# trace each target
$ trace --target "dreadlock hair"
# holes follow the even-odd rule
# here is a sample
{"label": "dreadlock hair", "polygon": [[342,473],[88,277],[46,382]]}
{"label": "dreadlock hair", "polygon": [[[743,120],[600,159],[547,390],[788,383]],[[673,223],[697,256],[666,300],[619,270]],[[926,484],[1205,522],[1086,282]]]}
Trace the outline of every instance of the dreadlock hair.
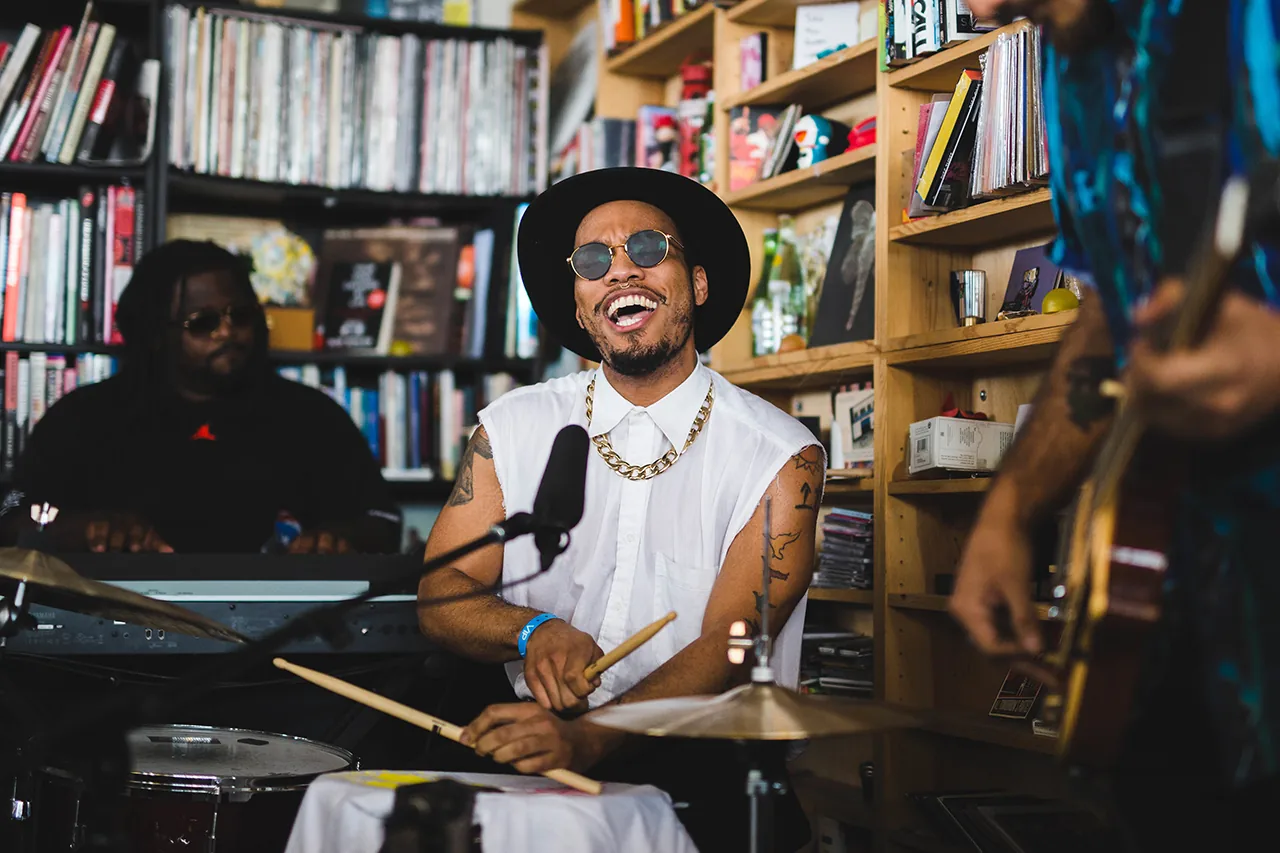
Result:
{"label": "dreadlock hair", "polygon": [[168,382],[175,342],[173,305],[175,292],[179,293],[177,318],[186,315],[186,282],[191,276],[213,272],[229,272],[235,286],[256,309],[253,321],[254,344],[245,370],[251,377],[268,369],[267,354],[268,333],[265,315],[250,281],[251,262],[209,241],[176,240],[165,243],[145,255],[136,265],[128,284],[120,296],[114,317],[125,343],[121,375],[130,377],[136,390],[143,393],[156,391]]}

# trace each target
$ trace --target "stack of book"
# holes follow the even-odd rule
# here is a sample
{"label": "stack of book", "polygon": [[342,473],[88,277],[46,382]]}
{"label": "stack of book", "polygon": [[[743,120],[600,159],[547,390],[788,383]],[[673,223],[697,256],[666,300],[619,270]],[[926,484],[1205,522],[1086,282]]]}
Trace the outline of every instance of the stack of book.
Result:
{"label": "stack of book", "polygon": [[870,699],[873,695],[874,657],[874,637],[850,632],[807,632],[803,635],[800,671],[801,692],[838,695]]}
{"label": "stack of book", "polygon": [[143,192],[127,186],[86,186],[74,198],[30,197],[24,193],[0,191],[0,283],[4,286],[0,305],[0,335],[4,342],[78,345],[123,343],[114,323],[114,309],[139,257],[146,205]]}
{"label": "stack of book", "polygon": [[118,368],[115,357],[102,354],[81,354],[77,356],[42,352],[21,353],[9,350],[0,361],[0,385],[3,389],[3,414],[0,420],[0,469],[7,476],[12,474],[17,460],[21,455],[31,431],[49,408],[63,396],[76,388],[109,378]]}
{"label": "stack of book", "polygon": [[1022,192],[1045,185],[1048,175],[1048,155],[1041,82],[1041,41],[1039,28],[1025,27],[1014,32],[1001,34],[982,58],[983,70],[963,70],[952,93],[937,95],[919,110],[914,167],[915,188],[905,213],[908,219],[945,212],[984,200]]}
{"label": "stack of book", "polygon": [[346,410],[365,436],[373,454],[387,472],[416,472],[423,479],[454,480],[461,455],[476,421],[476,412],[519,384],[508,373],[486,375],[481,383],[459,382],[452,371],[382,371],[373,383],[366,379],[355,382],[342,365],[328,371],[315,364],[279,366],[279,375],[322,390]]}
{"label": "stack of book", "polygon": [[170,157],[173,166],[199,174],[291,184],[386,191],[468,195],[526,195],[535,189],[541,154],[534,113],[541,94],[539,51],[504,38],[476,41],[374,33],[352,26],[313,23],[280,16],[198,7],[168,7],[169,92],[172,106]]}
{"label": "stack of book", "polygon": [[88,2],[78,27],[25,25],[14,41],[0,40],[0,156],[12,162],[74,164],[141,164],[149,155],[155,127],[154,104],[158,94],[160,74],[159,61],[141,59],[135,47],[110,24],[93,20],[93,2]]}
{"label": "stack of book", "polygon": [[871,513],[833,507],[822,523],[822,540],[818,565],[811,582],[811,587],[846,589],[871,589],[873,584],[873,517]]}

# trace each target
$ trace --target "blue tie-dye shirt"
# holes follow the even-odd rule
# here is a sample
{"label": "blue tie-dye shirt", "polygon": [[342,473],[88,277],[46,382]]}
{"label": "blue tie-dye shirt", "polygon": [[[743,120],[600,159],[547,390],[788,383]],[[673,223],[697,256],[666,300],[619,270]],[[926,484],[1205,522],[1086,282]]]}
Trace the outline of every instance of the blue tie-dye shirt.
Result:
{"label": "blue tie-dye shirt", "polygon": [[[1181,0],[1110,0],[1123,37],[1071,57],[1048,48],[1045,54],[1045,92],[1054,205],[1061,233],[1055,248],[1057,262],[1091,280],[1102,298],[1121,364],[1129,335],[1131,309],[1158,281],[1162,264],[1160,217],[1179,213],[1165,210],[1154,174],[1154,121],[1162,77],[1173,62],[1196,62],[1196,56],[1171,57],[1174,22]],[[1274,775],[1280,767],[1280,498],[1280,463],[1263,460],[1228,474],[1203,468],[1194,474],[1183,503],[1179,546],[1170,567],[1171,587],[1181,592],[1189,624],[1177,629],[1194,631],[1198,648],[1204,649],[1209,701],[1223,736],[1222,771],[1238,783]],[[1280,150],[1280,0],[1222,0],[1223,14],[1229,14],[1227,52],[1232,91],[1225,171],[1238,174]],[[1280,305],[1280,253],[1276,245],[1250,245],[1232,284],[1272,305]],[[1172,667],[1190,683],[1189,665],[1175,660]]]}

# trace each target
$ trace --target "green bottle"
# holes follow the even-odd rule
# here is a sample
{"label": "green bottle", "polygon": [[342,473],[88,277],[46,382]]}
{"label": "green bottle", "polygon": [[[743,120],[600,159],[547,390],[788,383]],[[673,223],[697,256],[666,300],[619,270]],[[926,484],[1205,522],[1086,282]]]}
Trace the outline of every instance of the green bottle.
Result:
{"label": "green bottle", "polygon": [[767,355],[777,351],[779,339],[773,320],[772,302],[769,290],[769,284],[773,261],[776,254],[778,243],[778,228],[766,228],[764,232],[764,253],[761,274],[756,286],[752,309],[753,356]]}

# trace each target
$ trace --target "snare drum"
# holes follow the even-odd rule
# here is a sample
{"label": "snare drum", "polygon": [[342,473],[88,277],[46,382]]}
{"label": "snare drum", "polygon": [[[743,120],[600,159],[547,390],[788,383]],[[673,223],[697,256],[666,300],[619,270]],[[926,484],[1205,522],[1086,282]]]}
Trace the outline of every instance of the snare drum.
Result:
{"label": "snare drum", "polygon": [[[197,726],[162,725],[138,728],[129,733],[130,771],[124,790],[110,795],[110,808],[117,820],[116,829],[137,853],[168,853],[179,850],[195,853],[282,853],[308,783],[322,774],[356,769],[354,756],[342,749],[307,739],[248,730]],[[89,790],[75,776],[51,767],[43,775],[35,811],[37,850],[73,851],[82,848],[92,815],[104,811],[85,807],[102,794]]]}

